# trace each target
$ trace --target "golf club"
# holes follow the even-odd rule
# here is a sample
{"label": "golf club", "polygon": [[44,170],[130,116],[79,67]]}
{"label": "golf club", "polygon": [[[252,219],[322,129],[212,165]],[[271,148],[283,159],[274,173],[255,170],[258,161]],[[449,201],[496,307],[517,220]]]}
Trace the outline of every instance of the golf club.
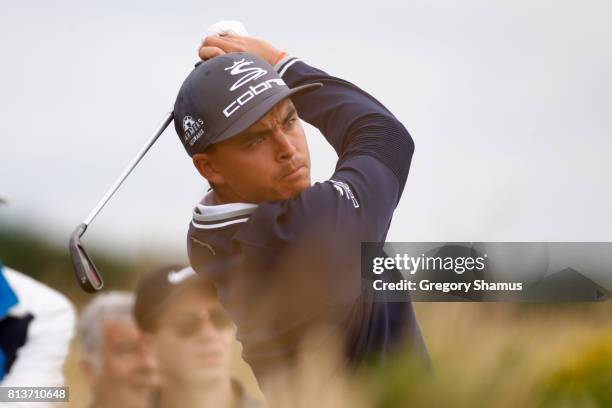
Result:
{"label": "golf club", "polygon": [[[88,255],[80,240],[83,236],[86,230],[89,225],[135,167],[173,120],[173,112],[168,112],[160,125],[152,136],[130,163],[121,175],[115,182],[83,222],[79,224],[70,237],[69,248],[76,277],[82,289],[93,294],[103,288],[104,283],[101,275]],[[249,34],[241,22],[228,20],[216,22],[206,30],[206,36],[217,35],[223,36],[228,34],[245,36]]]}
{"label": "golf club", "polygon": [[133,170],[155,142],[173,120],[173,112],[168,112],[165,116],[161,124],[156,130],[152,136],[132,160],[121,175],[110,188],[83,222],[79,224],[70,237],[69,248],[76,277],[82,289],[91,293],[98,291],[103,287],[104,283],[101,275],[88,255],[80,240],[83,236],[86,230],[89,225],[108,201],[121,185],[126,178]]}

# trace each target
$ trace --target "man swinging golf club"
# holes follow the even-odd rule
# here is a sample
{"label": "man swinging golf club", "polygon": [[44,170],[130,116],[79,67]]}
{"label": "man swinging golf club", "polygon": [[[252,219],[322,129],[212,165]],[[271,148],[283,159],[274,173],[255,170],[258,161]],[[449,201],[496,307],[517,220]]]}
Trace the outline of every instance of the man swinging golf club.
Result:
{"label": "man swinging golf club", "polygon": [[[259,381],[276,366],[275,360],[286,360],[294,351],[308,317],[338,305],[342,312],[325,314],[339,320],[343,335],[344,354],[349,362],[380,358],[395,347],[408,345],[428,359],[411,303],[374,302],[364,291],[353,297],[351,289],[334,280],[334,274],[359,282],[359,264],[347,265],[346,258],[360,241],[384,241],[396,206],[401,196],[415,147],[408,131],[381,103],[355,85],[319,70],[261,40],[245,36],[228,35],[207,37],[199,50],[201,60],[183,83],[174,106],[174,124],[180,139],[198,171],[213,188],[194,209],[187,240],[191,265],[199,273],[213,280],[222,303],[236,322],[238,339],[243,345],[243,357],[251,366]],[[300,118],[318,128],[339,155],[335,171],[329,181],[311,184],[309,151]],[[308,306],[301,309],[287,303],[307,302]],[[308,299],[297,299],[296,290],[309,295]]]}

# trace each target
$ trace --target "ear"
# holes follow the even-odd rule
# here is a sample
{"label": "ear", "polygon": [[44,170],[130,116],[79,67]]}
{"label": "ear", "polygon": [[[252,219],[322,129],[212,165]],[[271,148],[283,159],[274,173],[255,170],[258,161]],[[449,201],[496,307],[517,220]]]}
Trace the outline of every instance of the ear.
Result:
{"label": "ear", "polygon": [[224,184],[224,178],[213,163],[211,155],[204,153],[195,153],[192,158],[194,165],[200,174],[210,182],[216,185],[220,185]]}

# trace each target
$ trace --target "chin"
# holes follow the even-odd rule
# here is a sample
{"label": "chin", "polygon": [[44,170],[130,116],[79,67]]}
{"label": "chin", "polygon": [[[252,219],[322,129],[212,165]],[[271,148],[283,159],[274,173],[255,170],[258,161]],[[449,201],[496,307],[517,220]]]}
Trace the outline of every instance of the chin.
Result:
{"label": "chin", "polygon": [[311,186],[310,177],[305,177],[300,180],[293,182],[290,184],[286,184],[281,187],[281,186],[273,193],[275,198],[269,201],[281,201],[291,199],[296,197]]}
{"label": "chin", "polygon": [[292,186],[289,195],[291,196],[288,198],[293,198],[295,197],[304,191],[311,187],[311,185],[310,178],[304,178],[306,179],[300,181],[296,183]]}
{"label": "chin", "polygon": [[151,397],[153,391],[152,387],[137,387],[124,394],[123,398],[118,398],[124,403],[126,407],[146,407],[148,404]]}
{"label": "chin", "polygon": [[221,368],[217,367],[207,367],[204,369],[199,371],[194,369],[188,381],[201,386],[209,385],[213,385],[223,383],[229,376],[229,374]]}
{"label": "chin", "polygon": [[295,198],[309,187],[309,185],[303,186],[305,187],[291,189],[291,190],[284,193],[281,193],[279,200],[279,201],[284,200],[292,199]]}

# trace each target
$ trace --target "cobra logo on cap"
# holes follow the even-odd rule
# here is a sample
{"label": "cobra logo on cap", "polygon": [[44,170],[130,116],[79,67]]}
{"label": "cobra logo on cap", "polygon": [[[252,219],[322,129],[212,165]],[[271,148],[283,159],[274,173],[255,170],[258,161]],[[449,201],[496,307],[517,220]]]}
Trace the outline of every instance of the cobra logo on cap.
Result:
{"label": "cobra logo on cap", "polygon": [[244,58],[239,61],[235,61],[232,65],[223,69],[226,71],[230,70],[230,75],[234,76],[241,74],[246,74],[238,79],[229,89],[229,91],[234,91],[248,82],[255,80],[266,74],[268,71],[260,67],[255,66],[253,67],[247,67],[255,62],[251,61],[246,61]]}
{"label": "cobra logo on cap", "polygon": [[[285,82],[279,78],[273,78],[255,84],[248,87],[246,91],[231,102],[223,109],[224,116],[228,118],[255,97],[269,90],[274,86],[286,86]],[[248,67],[255,62],[244,58],[239,61],[234,61],[231,66],[226,67],[224,70],[229,72],[232,76],[243,74],[228,90],[231,92],[237,89],[250,82],[257,82],[257,80],[268,73],[269,71],[258,66]]]}

